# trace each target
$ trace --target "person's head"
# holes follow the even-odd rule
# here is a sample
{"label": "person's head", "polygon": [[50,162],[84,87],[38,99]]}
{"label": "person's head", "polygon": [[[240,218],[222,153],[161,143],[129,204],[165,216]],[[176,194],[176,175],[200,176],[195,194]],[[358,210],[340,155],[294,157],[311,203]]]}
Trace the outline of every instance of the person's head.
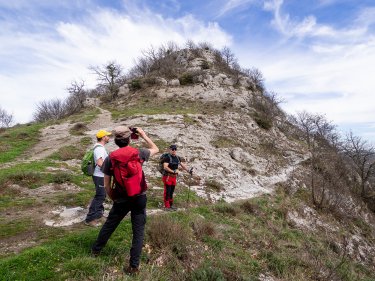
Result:
{"label": "person's head", "polygon": [[117,127],[113,130],[113,132],[115,144],[121,148],[121,147],[125,147],[129,145],[131,133],[132,133],[128,127],[122,125]]}
{"label": "person's head", "polygon": [[177,147],[177,145],[173,144],[171,146],[170,144],[169,150],[172,155],[176,155]]}
{"label": "person's head", "polygon": [[96,135],[97,141],[100,142],[104,142],[105,144],[108,143],[110,138],[108,137],[112,134],[111,133],[106,131],[107,130],[99,130]]}

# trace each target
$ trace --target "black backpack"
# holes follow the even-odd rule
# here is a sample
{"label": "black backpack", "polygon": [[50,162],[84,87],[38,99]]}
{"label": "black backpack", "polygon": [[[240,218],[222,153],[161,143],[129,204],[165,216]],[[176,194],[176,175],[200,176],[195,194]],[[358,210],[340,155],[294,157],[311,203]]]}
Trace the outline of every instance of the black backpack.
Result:
{"label": "black backpack", "polygon": [[[165,158],[168,157],[169,157],[169,163],[172,164],[172,157],[170,153],[164,153],[160,156],[159,161],[158,171],[160,172],[160,173],[164,175],[166,171],[164,170],[164,166]],[[178,165],[180,164],[180,160],[178,156],[177,159],[178,157]]]}

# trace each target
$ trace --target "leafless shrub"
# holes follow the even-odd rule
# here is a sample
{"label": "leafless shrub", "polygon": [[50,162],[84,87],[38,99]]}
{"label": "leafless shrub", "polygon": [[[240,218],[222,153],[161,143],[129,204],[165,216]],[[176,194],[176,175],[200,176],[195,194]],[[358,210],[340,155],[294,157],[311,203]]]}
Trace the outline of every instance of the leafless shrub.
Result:
{"label": "leafless shrub", "polygon": [[371,186],[369,183],[370,179],[375,176],[375,148],[370,144],[366,141],[350,132],[346,136],[343,146],[343,151],[348,160],[349,164],[353,169],[355,175],[359,180],[356,186],[360,193],[364,199],[371,190]]}
{"label": "leafless shrub", "polygon": [[116,61],[111,61],[106,64],[101,66],[90,66],[89,68],[97,77],[98,83],[99,81],[98,87],[103,87],[110,96],[112,101],[118,97],[119,87],[122,85],[118,82],[121,77],[122,71],[122,66],[115,62]]}
{"label": "leafless shrub", "polygon": [[74,124],[74,126],[69,130],[72,135],[84,135],[84,132],[88,129],[85,123],[77,122],[79,123]]}
{"label": "leafless shrub", "polygon": [[8,113],[8,112],[0,107],[0,128],[6,128],[10,127],[13,122],[14,118],[13,114]]}
{"label": "leafless shrub", "polygon": [[236,216],[239,212],[239,210],[234,206],[228,203],[221,203],[216,205],[215,204],[214,210],[220,213],[227,214],[234,216]]}
{"label": "leafless shrub", "polygon": [[242,69],[242,73],[249,78],[250,78],[251,84],[249,87],[249,90],[256,91],[258,91],[262,93],[265,91],[264,81],[264,77],[260,70],[256,68],[250,68],[248,69],[244,68],[246,69]]}
{"label": "leafless shrub", "polygon": [[237,59],[232,51],[226,46],[224,46],[221,51],[221,56],[224,62],[229,68],[233,66],[234,65],[238,65]]}
{"label": "leafless shrub", "polygon": [[61,147],[56,153],[55,156],[60,160],[64,161],[74,159],[81,159],[84,155],[85,152],[80,148],[73,146],[63,146],[65,147]]}
{"label": "leafless shrub", "polygon": [[17,184],[24,186],[30,187],[32,186],[40,183],[42,179],[42,177],[40,173],[29,171],[17,171],[15,172],[4,179],[7,182],[9,182]]}
{"label": "leafless shrub", "polygon": [[67,91],[71,94],[70,95],[65,102],[65,113],[66,115],[70,115],[78,112],[84,107],[84,103],[87,97],[86,93],[84,89],[85,83],[82,79],[81,81],[73,81],[69,87],[67,87]]}
{"label": "leafless shrub", "polygon": [[183,259],[188,258],[188,248],[190,244],[190,237],[191,233],[177,221],[167,216],[164,216],[154,220],[147,224],[147,228],[146,233],[148,238],[148,242],[155,250],[160,251],[170,251],[176,255],[179,259]]}
{"label": "leafless shrub", "polygon": [[206,179],[205,185],[206,183],[206,188],[210,190],[213,190],[219,192],[223,190],[224,189],[223,184],[213,179],[208,179],[207,181]]}
{"label": "leafless shrub", "polygon": [[59,99],[52,99],[54,100],[47,101],[43,101],[38,104],[37,105],[36,111],[34,114],[34,120],[38,122],[44,122],[50,120],[57,120],[62,118],[65,117],[65,106],[63,101]]}
{"label": "leafless shrub", "polygon": [[176,59],[177,59],[177,53],[180,49],[176,43],[172,42],[169,42],[165,45],[161,45],[158,49],[152,46],[148,49],[142,51],[143,58],[138,58],[138,61],[136,63],[136,68],[132,68],[132,75],[140,74],[144,77],[149,74],[151,74],[155,76],[159,76],[171,79],[176,77],[176,71],[178,74],[178,70],[180,66]]}
{"label": "leafless shrub", "polygon": [[336,130],[336,126],[326,119],[324,115],[316,114],[312,114],[305,111],[296,113],[298,114],[289,120],[300,130],[301,134],[301,138],[306,141],[310,150],[320,147],[325,146],[329,146],[333,148],[337,148],[339,144],[339,136]]}
{"label": "leafless shrub", "polygon": [[250,214],[254,214],[258,212],[258,206],[248,201],[243,202],[240,206],[240,207],[245,213]]}
{"label": "leafless shrub", "polygon": [[219,50],[215,50],[213,51],[214,55],[214,62],[215,68],[221,72],[226,73],[230,73],[232,72],[231,68],[227,63],[225,59],[223,58],[222,54]]}
{"label": "leafless shrub", "polygon": [[249,105],[255,109],[254,119],[260,127],[269,130],[273,125],[273,123],[278,116],[284,116],[284,112],[280,109],[279,105],[282,101],[275,92],[266,92],[265,94],[259,95],[254,96]]}
{"label": "leafless shrub", "polygon": [[214,49],[211,43],[207,42],[199,42],[198,44],[198,48],[206,50],[212,50]]}
{"label": "leafless shrub", "polygon": [[193,58],[194,57],[200,57],[202,54],[202,50],[198,45],[193,42],[195,41],[189,40],[185,43],[186,48],[190,51],[190,52]]}
{"label": "leafless shrub", "polygon": [[131,78],[138,77],[144,77],[148,74],[149,74],[151,70],[151,66],[152,62],[145,57],[139,57],[134,63],[134,67],[130,70],[129,75],[130,73]]}
{"label": "leafless shrub", "polygon": [[299,129],[301,134],[301,138],[307,142],[308,148],[311,155],[309,162],[309,173],[305,179],[305,184],[310,187],[312,201],[315,206],[319,208],[330,206],[336,206],[339,201],[335,195],[348,188],[349,184],[348,173],[343,162],[338,153],[339,141],[339,136],[336,130],[336,126],[327,120],[323,115],[315,114],[311,114],[304,111],[299,113],[291,120]]}
{"label": "leafless shrub", "polygon": [[201,219],[202,220],[197,220],[191,223],[191,226],[194,232],[194,234],[197,238],[201,240],[205,237],[208,236],[214,236],[216,232],[216,230],[215,226],[212,222]]}

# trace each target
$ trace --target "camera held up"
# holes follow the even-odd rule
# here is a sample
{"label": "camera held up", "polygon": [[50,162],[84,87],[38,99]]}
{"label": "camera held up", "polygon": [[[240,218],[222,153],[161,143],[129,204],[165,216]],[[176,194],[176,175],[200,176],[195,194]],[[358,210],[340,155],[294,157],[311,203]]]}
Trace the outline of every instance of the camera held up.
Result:
{"label": "camera held up", "polygon": [[131,139],[136,140],[140,137],[139,136],[137,132],[137,128],[135,127],[129,127],[129,129],[130,129],[132,133],[131,134]]}

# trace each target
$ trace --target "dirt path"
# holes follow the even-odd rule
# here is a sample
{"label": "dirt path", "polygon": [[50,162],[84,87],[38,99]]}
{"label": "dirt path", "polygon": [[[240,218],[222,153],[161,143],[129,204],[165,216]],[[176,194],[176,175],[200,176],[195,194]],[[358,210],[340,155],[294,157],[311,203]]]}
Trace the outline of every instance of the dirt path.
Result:
{"label": "dirt path", "polygon": [[[41,131],[41,136],[40,140],[28,153],[30,156],[30,160],[38,160],[43,159],[47,157],[57,151],[64,146],[73,145],[79,141],[83,137],[79,136],[75,136],[70,134],[70,129],[75,125],[67,122],[62,124],[48,126]],[[100,129],[109,129],[107,128],[113,125],[111,118],[111,114],[109,111],[99,108],[101,112],[93,122],[87,125],[89,130],[84,133],[94,139],[96,132]]]}

